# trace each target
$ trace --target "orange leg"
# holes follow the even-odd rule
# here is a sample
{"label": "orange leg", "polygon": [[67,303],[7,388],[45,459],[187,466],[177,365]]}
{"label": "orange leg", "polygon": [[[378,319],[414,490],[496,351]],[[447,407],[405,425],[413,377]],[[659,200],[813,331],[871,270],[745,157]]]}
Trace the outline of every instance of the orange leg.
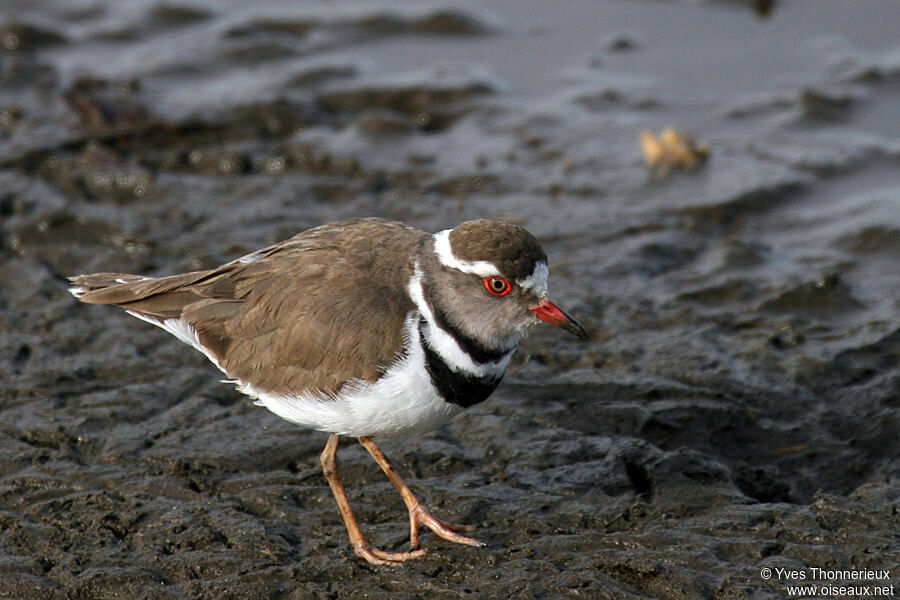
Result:
{"label": "orange leg", "polygon": [[324,474],[332,490],[347,529],[351,543],[356,554],[373,564],[396,564],[404,561],[421,557],[425,551],[421,549],[408,552],[390,552],[370,547],[366,542],[358,523],[353,513],[345,490],[339,478],[338,471],[337,453],[339,438],[338,434],[331,434],[320,457]]}
{"label": "orange leg", "polygon": [[419,525],[425,525],[441,538],[453,542],[478,547],[484,545],[481,541],[461,535],[456,531],[468,531],[473,527],[450,524],[443,522],[434,517],[419,501],[393,468],[386,457],[372,440],[367,437],[360,437],[359,441],[369,452],[398,490],[409,512],[410,532],[410,541],[412,548],[416,549],[419,545],[419,538],[418,533]]}

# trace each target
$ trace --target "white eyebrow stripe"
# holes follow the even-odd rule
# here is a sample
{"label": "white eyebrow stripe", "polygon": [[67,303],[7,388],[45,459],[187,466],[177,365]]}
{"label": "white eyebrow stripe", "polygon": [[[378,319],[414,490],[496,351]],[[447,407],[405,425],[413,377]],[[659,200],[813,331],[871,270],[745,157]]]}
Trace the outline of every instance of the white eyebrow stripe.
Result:
{"label": "white eyebrow stripe", "polygon": [[433,235],[435,250],[441,264],[447,267],[456,269],[464,273],[473,274],[484,277],[500,275],[499,269],[492,263],[488,261],[469,261],[461,260],[454,256],[449,239],[450,230],[444,230]]}
{"label": "white eyebrow stripe", "polygon": [[523,279],[516,280],[516,282],[521,288],[532,291],[540,296],[544,296],[548,294],[548,285],[549,269],[546,262],[540,261],[535,264],[535,268],[531,275]]}

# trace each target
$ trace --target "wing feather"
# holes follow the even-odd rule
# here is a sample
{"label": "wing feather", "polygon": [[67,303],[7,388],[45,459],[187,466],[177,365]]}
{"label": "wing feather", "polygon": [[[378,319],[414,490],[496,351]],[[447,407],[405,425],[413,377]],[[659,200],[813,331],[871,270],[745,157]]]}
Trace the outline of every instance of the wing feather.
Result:
{"label": "wing feather", "polygon": [[414,309],[405,289],[413,270],[411,261],[424,232],[401,224],[371,218],[319,227],[214,269],[160,278],[148,278],[127,274],[105,273],[72,277],[73,292],[82,302],[117,305],[156,323],[175,318],[187,322],[197,333],[200,342],[228,376],[253,385],[255,389],[275,394],[300,393],[312,389],[332,395],[351,379],[374,380],[402,352],[402,327],[407,312]]}

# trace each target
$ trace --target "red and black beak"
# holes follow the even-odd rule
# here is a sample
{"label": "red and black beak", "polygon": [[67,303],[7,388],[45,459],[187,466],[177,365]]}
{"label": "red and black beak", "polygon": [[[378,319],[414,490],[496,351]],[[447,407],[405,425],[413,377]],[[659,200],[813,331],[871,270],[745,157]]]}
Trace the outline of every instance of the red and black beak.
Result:
{"label": "red and black beak", "polygon": [[544,299],[537,305],[529,309],[540,319],[559,327],[583,339],[588,337],[588,334],[584,327],[554,303],[548,299]]}

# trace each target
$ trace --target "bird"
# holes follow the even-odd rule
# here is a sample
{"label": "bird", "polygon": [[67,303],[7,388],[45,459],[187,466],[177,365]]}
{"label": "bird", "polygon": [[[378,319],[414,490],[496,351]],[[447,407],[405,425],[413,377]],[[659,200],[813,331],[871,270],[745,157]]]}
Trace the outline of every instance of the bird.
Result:
{"label": "bird", "polygon": [[[517,345],[532,326],[544,320],[584,339],[589,335],[583,326],[548,298],[548,259],[538,240],[522,226],[500,220],[480,218],[433,234],[400,222],[370,217],[324,224],[211,269],[159,277],[119,273],[97,273],[70,277],[70,292],[82,303],[116,305],[131,315],[163,329],[205,355],[244,394],[286,421],[330,434],[319,460],[344,522],[355,554],[370,563],[394,565],[423,556],[426,550],[419,542],[420,525],[447,541],[477,547],[485,544],[462,533],[474,528],[440,521],[419,501],[376,444],[375,439],[408,439],[441,425],[465,409],[485,400],[499,385]],[[338,470],[337,451],[341,436],[355,438],[368,451],[401,495],[409,516],[410,550],[396,552],[368,544],[353,512]]]}

